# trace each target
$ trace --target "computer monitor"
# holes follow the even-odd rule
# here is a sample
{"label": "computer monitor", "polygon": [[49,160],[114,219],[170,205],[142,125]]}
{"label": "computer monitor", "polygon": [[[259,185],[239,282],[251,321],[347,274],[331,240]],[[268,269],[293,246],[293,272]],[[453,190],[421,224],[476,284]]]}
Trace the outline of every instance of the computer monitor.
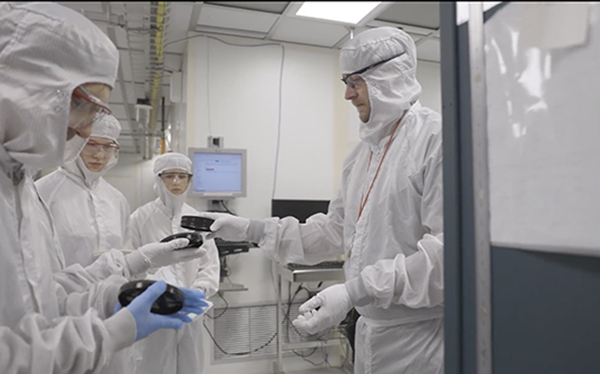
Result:
{"label": "computer monitor", "polygon": [[193,176],[191,189],[189,195],[193,197],[197,197],[215,200],[224,200],[239,197],[246,197],[246,175],[247,153],[247,149],[215,148],[188,148],[188,154],[193,164]]}
{"label": "computer monitor", "polygon": [[271,216],[283,218],[288,216],[292,216],[298,219],[301,223],[305,223],[307,218],[316,213],[321,212],[326,214],[328,210],[329,202],[328,200],[306,200],[272,199],[271,206]]}

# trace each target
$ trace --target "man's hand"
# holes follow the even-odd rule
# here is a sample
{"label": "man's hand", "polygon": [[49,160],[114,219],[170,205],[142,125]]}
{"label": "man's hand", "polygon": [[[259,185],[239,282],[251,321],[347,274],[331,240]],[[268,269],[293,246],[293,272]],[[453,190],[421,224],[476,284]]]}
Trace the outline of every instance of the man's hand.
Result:
{"label": "man's hand", "polygon": [[248,240],[247,237],[248,228],[250,224],[250,219],[223,213],[217,213],[203,212],[198,215],[202,217],[213,219],[214,221],[210,227],[211,232],[205,237],[208,239],[219,237],[227,241],[243,241]]}
{"label": "man's hand", "polygon": [[344,284],[336,284],[325,289],[300,306],[299,310],[301,314],[292,322],[295,327],[302,329],[311,334],[315,334],[329,327],[337,325],[342,322],[353,306],[349,295]]}

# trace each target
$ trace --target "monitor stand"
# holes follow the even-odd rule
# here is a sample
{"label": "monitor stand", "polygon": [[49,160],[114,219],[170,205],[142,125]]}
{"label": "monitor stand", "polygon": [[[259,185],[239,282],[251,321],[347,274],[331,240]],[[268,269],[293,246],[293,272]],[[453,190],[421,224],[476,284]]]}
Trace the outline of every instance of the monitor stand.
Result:
{"label": "monitor stand", "polygon": [[220,265],[221,263],[220,272],[220,277],[219,288],[218,292],[244,291],[249,290],[242,284],[227,282],[223,281],[230,275],[229,267],[227,265],[226,256],[220,256]]}
{"label": "monitor stand", "polygon": [[210,212],[225,212],[225,210],[222,205],[222,201],[220,200],[208,200],[208,204],[207,210]]}

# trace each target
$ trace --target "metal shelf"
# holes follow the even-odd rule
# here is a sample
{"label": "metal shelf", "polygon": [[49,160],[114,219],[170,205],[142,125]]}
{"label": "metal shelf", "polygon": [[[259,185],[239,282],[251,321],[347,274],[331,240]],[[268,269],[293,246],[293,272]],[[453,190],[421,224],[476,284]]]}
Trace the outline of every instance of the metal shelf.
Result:
{"label": "metal shelf", "polygon": [[323,268],[301,269],[292,270],[286,267],[287,266],[277,265],[277,271],[282,277],[289,282],[296,283],[319,281],[344,281],[345,277],[343,268]]}
{"label": "metal shelf", "polygon": [[282,343],[282,351],[305,349],[319,347],[334,346],[347,343],[347,340],[342,336],[335,338],[331,338],[327,340],[318,340],[301,342],[293,343]]}
{"label": "metal shelf", "polygon": [[[282,281],[284,280],[290,283],[296,283],[320,281],[336,281],[345,282],[345,277],[343,268],[320,268],[300,269],[292,270],[280,264],[276,264],[277,280],[277,321],[281,320],[281,308],[283,304],[282,289]],[[284,343],[282,337],[281,324],[277,323],[277,359],[273,366],[274,373],[283,374],[282,357],[282,353],[286,351],[338,345],[345,344],[349,344],[348,340],[342,335],[336,336],[331,336],[326,339],[316,339],[311,341],[307,341],[290,343]]]}

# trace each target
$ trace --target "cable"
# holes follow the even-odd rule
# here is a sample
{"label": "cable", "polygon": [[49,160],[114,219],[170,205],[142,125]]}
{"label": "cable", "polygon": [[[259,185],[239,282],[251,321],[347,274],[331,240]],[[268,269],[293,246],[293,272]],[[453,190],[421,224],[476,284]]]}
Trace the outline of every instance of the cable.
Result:
{"label": "cable", "polygon": [[251,354],[260,350],[270,344],[277,335],[277,333],[273,333],[275,334],[264,344],[258,348],[255,349],[251,351],[245,352],[239,352],[231,353],[227,352],[223,349],[220,346],[216,341],[216,340],[210,331],[210,330],[206,325],[205,320],[203,320],[203,324],[211,339],[215,345],[223,354],[233,356],[242,356]]}
{"label": "cable", "polygon": [[345,365],[348,359],[349,353],[350,355],[349,349],[350,351],[350,344],[345,344],[345,350],[344,361],[342,362],[340,366],[334,366],[328,363],[327,363],[329,367],[334,368],[343,368]]}
{"label": "cable", "polygon": [[[216,339],[206,324],[206,320],[203,320],[203,325],[216,348],[224,354],[230,356],[244,356],[249,355],[262,349],[269,345],[277,335],[277,331],[270,337],[268,341],[257,348],[246,352],[227,352],[217,343]],[[289,317],[291,309],[291,305],[294,299],[301,290],[309,291],[301,283],[292,297],[288,301],[288,307],[282,322],[283,324],[287,319],[287,328],[291,323]],[[314,363],[306,358],[310,356],[316,352],[319,347],[313,348],[311,353],[307,354],[299,353],[292,349],[293,353],[315,366],[318,366],[327,363],[328,365],[326,350],[324,356],[324,361],[321,363]],[[225,298],[219,293],[218,294],[226,304],[225,309],[216,317],[210,317],[207,313],[206,316],[214,320],[222,316],[228,308],[228,304]],[[292,324],[292,326],[301,337],[302,335]],[[288,339],[289,337],[289,331],[288,333]]]}
{"label": "cable", "polygon": [[[237,356],[248,355],[257,351],[265,347],[270,344],[275,337],[276,337],[277,333],[276,333],[264,344],[258,348],[248,352],[241,352],[231,353],[227,352],[223,349],[220,346],[216,341],[216,340],[206,325],[205,321],[203,321],[204,328],[206,329],[211,339],[215,345],[223,354]],[[225,308],[217,317],[212,317],[206,314],[207,317],[214,320],[221,317],[227,310],[229,306],[227,300],[222,296],[220,292],[217,293],[225,303]]]}
{"label": "cable", "polygon": [[[344,356],[344,360],[339,367],[334,366],[329,363],[327,351],[325,346],[321,347],[317,347],[313,348],[311,352],[307,354],[299,353],[294,350],[291,351],[297,356],[310,363],[315,366],[319,366],[325,364],[332,368],[342,368],[346,364],[349,354],[349,344],[346,344],[346,353]],[[307,337],[300,332],[290,321],[291,306],[294,300],[297,295],[301,290],[305,290],[310,298],[311,289],[310,290],[302,285],[305,283],[301,283],[298,287],[296,291],[293,296],[288,299],[288,309],[283,319],[282,323],[287,320],[286,329],[287,335],[289,340],[289,328],[290,324],[292,327],[300,337],[305,338]],[[316,363],[309,360],[306,358],[312,356],[320,348],[324,350],[324,361],[320,363]],[[320,341],[324,341],[318,334],[316,338]],[[321,286],[323,282],[319,282],[317,289]],[[321,335],[325,334],[329,330],[326,330],[321,333]]]}
{"label": "cable", "polygon": [[[274,274],[274,269],[276,265],[275,261],[270,261],[271,266],[270,267],[270,272],[271,282],[274,290],[274,294],[278,299],[280,296],[280,294],[281,290],[278,290],[277,287],[275,278],[273,272]],[[276,268],[275,271],[276,273]],[[279,295],[278,293],[279,291]]]}
{"label": "cable", "polygon": [[327,363],[327,356],[325,353],[325,357],[323,361],[324,362],[319,363],[315,363],[311,361],[305,357],[302,357],[303,360],[308,362],[314,366],[320,366],[326,363]]}
{"label": "cable", "polygon": [[[297,295],[301,290],[306,290],[308,294],[308,290],[304,287],[303,288],[303,283],[300,283],[298,287],[293,296],[289,295],[288,296],[288,305],[287,310],[284,316],[282,323],[286,321],[287,319],[288,323],[290,318],[289,318],[291,311],[291,306],[293,302],[293,301]],[[289,332],[288,335],[289,337]]]}
{"label": "cable", "polygon": [[[291,306],[293,303],[293,301],[300,291],[303,290],[307,291],[308,294],[310,294],[307,288],[303,287],[303,282],[298,287],[293,296],[289,295],[288,302],[288,307],[283,319],[282,323],[287,321],[286,325],[286,329],[288,340],[290,335],[289,332],[289,327],[291,324],[293,328],[299,336],[304,337],[296,328],[290,321]],[[319,347],[314,347],[309,354],[305,354],[299,353],[294,350],[291,351],[296,355],[304,359],[314,354]]]}
{"label": "cable", "polygon": [[[231,43],[207,34],[199,34],[179,39],[163,44],[163,49],[172,44],[200,37],[205,37],[208,39],[213,39],[230,46],[245,47],[250,47],[279,46],[282,50],[279,78],[279,93],[278,114],[277,137],[275,154],[274,173],[272,193],[272,200],[275,196],[277,177],[278,163],[280,148],[281,129],[282,107],[282,92],[283,70],[285,58],[285,46],[280,43],[243,44]],[[212,135],[212,129],[210,123],[209,78],[209,49],[210,43],[207,41],[207,101],[208,109],[207,113],[208,117],[208,125],[209,135]]]}
{"label": "cable", "polygon": [[228,213],[232,215],[237,215],[237,214],[231,211],[225,204],[223,200],[219,200],[221,204],[226,211]]}
{"label": "cable", "polygon": [[[285,56],[285,45],[278,43],[266,43],[249,45],[232,43],[220,39],[212,36],[205,36],[209,39],[213,39],[230,46],[245,47],[279,46],[282,50],[282,53],[279,76],[279,89],[278,116],[277,137],[275,154],[274,173],[272,193],[272,199],[274,198],[276,189],[277,175],[279,153],[280,147],[281,129],[282,107],[282,93],[283,71]],[[179,41],[187,40],[198,36],[194,36],[178,40]],[[212,134],[212,131],[209,124],[209,133]],[[208,68],[209,64],[207,64],[207,75],[208,73]],[[207,102],[208,100],[208,92],[207,94]],[[172,43],[178,42],[176,40]],[[208,86],[208,79],[207,81],[207,88]]]}
{"label": "cable", "polygon": [[207,57],[206,69],[207,73],[206,77],[207,83],[206,81],[207,113],[207,121],[208,133],[212,136],[211,120],[210,103],[210,85],[209,81],[210,77],[209,71],[210,65],[209,55],[210,57],[210,43],[207,39],[207,46],[206,59]]}
{"label": "cable", "polygon": [[219,318],[228,310],[229,306],[229,305],[226,299],[222,296],[220,292],[217,292],[217,293],[221,299],[225,302],[225,307],[223,311],[217,316],[215,317],[211,317],[207,312],[206,316],[209,318],[214,320],[215,319]]}
{"label": "cable", "polygon": [[188,37],[172,41],[169,42],[164,44],[164,48],[165,47],[172,44],[180,42],[191,39],[199,37],[207,36],[203,34],[197,34],[199,35],[195,35]]}
{"label": "cable", "polygon": [[[295,298],[300,291],[303,290],[307,291],[307,292],[310,297],[310,290],[309,290],[303,286],[301,282],[296,291],[292,297],[288,299],[288,307],[283,319],[282,322],[283,323],[287,321],[286,330],[289,339],[289,326],[291,325],[295,332],[302,338],[306,338],[314,335],[306,335],[297,329],[290,320],[291,306]],[[317,340],[322,341],[324,340],[320,337],[325,334],[330,330],[325,330],[316,336]]]}
{"label": "cable", "polygon": [[281,45],[282,49],[282,56],[280,69],[279,92],[278,115],[278,123],[277,136],[275,156],[274,171],[273,183],[272,194],[272,200],[275,196],[277,177],[278,163],[280,146],[281,128],[282,104],[282,91],[283,69],[285,57],[285,49],[283,45]]}
{"label": "cable", "polygon": [[200,37],[204,37],[217,40],[225,44],[232,45],[230,46],[250,47],[267,46],[271,45],[280,46],[282,45],[279,43],[266,43],[249,45],[239,44],[227,42],[213,36],[212,36],[205,34],[197,34],[191,36],[180,39],[175,40],[164,44],[164,47],[180,42]]}
{"label": "cable", "polygon": [[306,355],[304,355],[295,351],[296,350],[292,350],[293,353],[298,356],[304,358],[309,357],[315,353],[318,348],[319,347],[314,347],[313,349],[312,347],[312,352]]}

